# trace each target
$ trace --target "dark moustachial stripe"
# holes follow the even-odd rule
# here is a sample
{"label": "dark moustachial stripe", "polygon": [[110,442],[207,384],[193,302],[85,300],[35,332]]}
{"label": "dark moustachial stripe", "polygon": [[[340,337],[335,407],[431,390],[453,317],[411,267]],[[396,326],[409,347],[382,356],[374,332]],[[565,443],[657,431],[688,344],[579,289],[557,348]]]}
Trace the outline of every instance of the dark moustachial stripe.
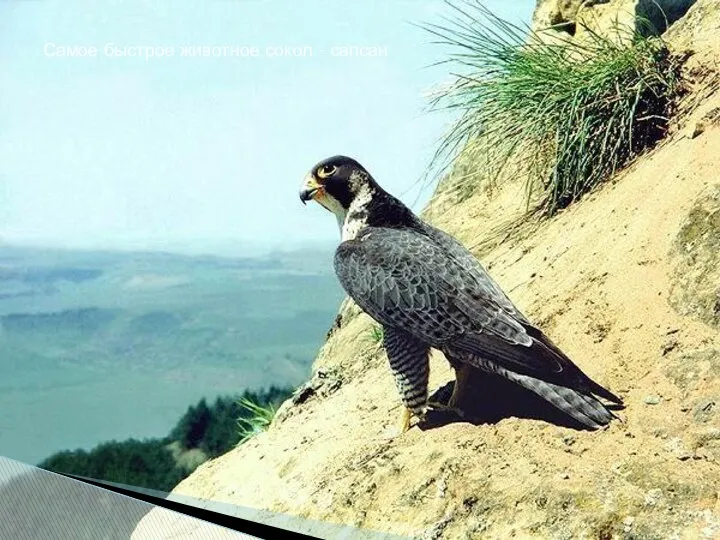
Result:
{"label": "dark moustachial stripe", "polygon": [[351,190],[349,183],[342,178],[330,178],[325,184],[326,191],[340,203],[345,209],[349,208],[354,198],[354,195]]}

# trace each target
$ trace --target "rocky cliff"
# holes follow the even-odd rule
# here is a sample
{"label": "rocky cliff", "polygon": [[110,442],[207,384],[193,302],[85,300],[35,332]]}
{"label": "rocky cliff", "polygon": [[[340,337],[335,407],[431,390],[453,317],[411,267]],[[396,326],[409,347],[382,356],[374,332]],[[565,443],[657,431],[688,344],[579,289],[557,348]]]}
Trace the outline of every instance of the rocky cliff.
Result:
{"label": "rocky cliff", "polygon": [[[720,538],[720,168],[720,87],[717,69],[720,56],[720,8],[714,0],[700,0],[665,33],[676,53],[691,49],[684,69],[690,88],[669,138],[610,182],[550,220],[535,225],[534,231],[497,237],[497,223],[519,212],[518,196],[477,193],[460,201],[441,191],[424,215],[477,251],[486,266],[521,309],[553,338],[590,376],[625,398],[622,420],[599,432],[579,431],[565,424],[551,409],[510,387],[478,388],[472,421],[439,414],[393,441],[381,440],[381,433],[396,417],[399,403],[383,351],[372,337],[370,319],[348,303],[343,307],[314,366],[314,376],[305,388],[282,408],[269,431],[221,457],[204,464],[176,488],[175,494],[421,538],[579,538]],[[453,373],[439,353],[431,359],[431,390],[448,391]],[[536,19],[547,9],[572,22],[579,12],[568,2],[542,2]]]}

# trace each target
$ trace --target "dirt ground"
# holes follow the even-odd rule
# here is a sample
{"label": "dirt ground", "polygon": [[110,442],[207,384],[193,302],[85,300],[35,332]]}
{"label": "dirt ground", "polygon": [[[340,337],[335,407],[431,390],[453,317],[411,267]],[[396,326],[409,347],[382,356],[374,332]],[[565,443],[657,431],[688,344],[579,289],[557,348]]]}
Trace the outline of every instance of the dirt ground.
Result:
{"label": "dirt ground", "polygon": [[[481,255],[483,262],[516,304],[593,378],[625,399],[619,420],[597,433],[575,429],[547,406],[508,385],[477,385],[472,422],[439,413],[394,441],[383,440],[380,435],[399,413],[399,401],[384,354],[371,337],[369,318],[348,304],[316,361],[313,381],[296,402],[286,402],[269,431],[223,456],[206,463],[174,490],[177,494],[421,538],[720,538],[720,328],[668,301],[688,265],[681,248],[689,242],[680,234],[697,205],[720,185],[720,124],[712,116],[720,101],[710,59],[720,57],[716,16],[693,19],[685,33],[674,27],[677,44],[698,49],[688,65],[696,80],[687,110],[670,138],[606,185],[545,223],[527,237],[504,242]],[[483,244],[502,210],[504,218],[520,209],[505,204],[514,197],[489,198],[480,193],[452,206],[442,196],[426,214],[471,247]],[[454,375],[439,353],[431,363],[431,389],[447,392]],[[720,230],[704,229],[704,241]],[[697,26],[708,20],[706,33]]]}

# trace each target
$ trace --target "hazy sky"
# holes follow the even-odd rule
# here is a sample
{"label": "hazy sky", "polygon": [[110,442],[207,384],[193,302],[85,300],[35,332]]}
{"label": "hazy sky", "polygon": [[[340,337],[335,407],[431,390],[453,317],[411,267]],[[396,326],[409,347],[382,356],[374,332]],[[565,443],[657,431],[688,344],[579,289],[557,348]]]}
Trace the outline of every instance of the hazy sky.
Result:
{"label": "hazy sky", "polygon": [[[446,51],[412,23],[435,22],[450,9],[440,0],[313,1],[209,0],[190,2],[17,1],[0,2],[0,240],[68,247],[153,248],[211,252],[237,241],[283,245],[339,238],[334,219],[317,205],[302,207],[297,194],[303,176],[314,163],[332,154],[348,154],[362,162],[382,185],[419,210],[431,193],[419,193],[417,183],[450,118],[425,112],[429,89],[450,79],[446,66],[426,68]],[[181,46],[257,46],[258,57],[183,57]],[[501,16],[517,22],[529,21],[535,0],[487,0],[484,4]],[[176,53],[170,58],[107,57],[103,50],[109,42],[121,47],[172,47]],[[332,48],[347,45],[386,47],[387,57],[332,57]],[[312,57],[269,57],[267,47],[311,47]],[[97,57],[59,57],[59,47],[97,47]]]}

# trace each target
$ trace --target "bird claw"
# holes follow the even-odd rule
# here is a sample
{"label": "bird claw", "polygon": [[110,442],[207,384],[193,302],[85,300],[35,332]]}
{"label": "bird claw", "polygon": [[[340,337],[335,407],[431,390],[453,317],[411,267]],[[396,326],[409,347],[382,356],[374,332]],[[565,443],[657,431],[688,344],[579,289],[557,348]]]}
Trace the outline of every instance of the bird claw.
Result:
{"label": "bird claw", "polygon": [[411,412],[407,408],[403,407],[398,424],[394,426],[389,427],[380,435],[379,440],[385,441],[394,440],[408,430],[410,426]]}
{"label": "bird claw", "polygon": [[438,402],[428,402],[428,406],[434,410],[438,410],[440,411],[452,413],[456,415],[462,419],[466,416],[464,411],[458,407]]}

